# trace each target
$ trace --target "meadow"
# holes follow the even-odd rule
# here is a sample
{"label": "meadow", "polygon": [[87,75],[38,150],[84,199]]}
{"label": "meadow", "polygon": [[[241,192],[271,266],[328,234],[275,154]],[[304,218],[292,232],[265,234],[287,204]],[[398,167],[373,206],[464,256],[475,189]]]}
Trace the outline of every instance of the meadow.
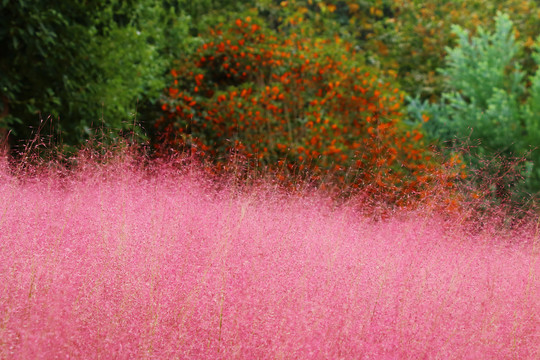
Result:
{"label": "meadow", "polygon": [[0,294],[0,359],[540,359],[540,151],[540,2],[531,0],[484,0],[424,2],[413,0],[207,0],[55,1],[0,1]]}
{"label": "meadow", "polygon": [[511,227],[494,218],[480,222],[437,212],[427,206],[412,210],[393,211],[388,217],[373,219],[360,202],[353,199],[338,203],[315,190],[292,194],[280,190],[270,182],[244,187],[214,184],[194,168],[186,169],[159,164],[148,170],[130,159],[121,157],[102,164],[87,158],[72,171],[16,171],[4,160],[0,167],[0,359],[481,359],[538,359],[540,355],[540,319],[539,246],[537,218],[525,219]]}

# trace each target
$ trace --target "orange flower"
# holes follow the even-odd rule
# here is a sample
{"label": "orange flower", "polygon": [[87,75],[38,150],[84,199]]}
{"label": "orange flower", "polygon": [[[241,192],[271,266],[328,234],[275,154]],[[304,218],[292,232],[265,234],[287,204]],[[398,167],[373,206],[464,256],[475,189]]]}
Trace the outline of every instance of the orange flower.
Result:
{"label": "orange flower", "polygon": [[179,92],[180,91],[176,88],[169,88],[169,95],[174,98],[175,97],[176,97]]}

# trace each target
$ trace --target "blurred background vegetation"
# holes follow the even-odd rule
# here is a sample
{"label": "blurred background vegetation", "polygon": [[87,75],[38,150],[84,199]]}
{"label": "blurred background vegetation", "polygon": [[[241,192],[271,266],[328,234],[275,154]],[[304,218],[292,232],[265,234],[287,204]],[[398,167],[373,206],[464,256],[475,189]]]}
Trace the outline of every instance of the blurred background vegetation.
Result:
{"label": "blurred background vegetation", "polygon": [[[537,70],[540,57],[537,37],[540,33],[540,9],[535,1],[519,0],[454,0],[431,2],[408,0],[163,0],[98,1],[90,0],[43,1],[39,0],[0,1],[0,135],[8,146],[14,150],[40,132],[69,151],[81,145],[98,130],[111,142],[128,132],[134,132],[140,141],[159,142],[164,136],[171,137],[172,126],[163,135],[164,104],[170,103],[169,90],[175,79],[171,73],[178,65],[195,58],[205,44],[212,42],[211,29],[230,27],[237,19],[260,21],[268,35],[286,39],[294,35],[314,42],[331,41],[353,52],[345,68],[357,65],[370,70],[382,84],[388,82],[399,89],[405,100],[399,118],[400,132],[422,132],[422,147],[454,154],[462,147],[470,147],[463,158],[468,167],[468,178],[480,182],[494,176],[501,180],[489,185],[496,196],[508,193],[537,193],[540,189],[540,157],[536,149],[540,144],[540,74]],[[180,128],[184,120],[166,110],[165,115]]]}

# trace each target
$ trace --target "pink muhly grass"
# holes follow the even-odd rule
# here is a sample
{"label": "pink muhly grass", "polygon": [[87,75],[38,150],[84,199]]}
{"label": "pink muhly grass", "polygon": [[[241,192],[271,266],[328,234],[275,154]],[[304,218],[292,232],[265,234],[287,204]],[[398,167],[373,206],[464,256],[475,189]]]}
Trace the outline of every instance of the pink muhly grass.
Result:
{"label": "pink muhly grass", "polygon": [[531,226],[500,233],[487,227],[475,232],[467,231],[436,214],[419,211],[411,216],[397,215],[378,222],[369,220],[351,205],[335,205],[314,194],[307,196],[276,195],[270,186],[240,192],[228,187],[217,190],[195,173],[180,174],[164,167],[149,174],[123,161],[110,165],[85,165],[70,175],[12,176],[3,164],[0,170],[0,359],[100,358],[107,359],[235,359],[421,359],[536,359],[540,357],[540,287],[537,275],[540,269],[538,235]]}

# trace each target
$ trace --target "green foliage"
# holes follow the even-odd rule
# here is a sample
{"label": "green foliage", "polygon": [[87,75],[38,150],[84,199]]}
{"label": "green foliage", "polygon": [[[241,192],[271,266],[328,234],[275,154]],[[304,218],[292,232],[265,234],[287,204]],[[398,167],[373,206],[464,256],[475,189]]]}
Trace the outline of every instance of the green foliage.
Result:
{"label": "green foliage", "polygon": [[525,112],[526,144],[534,147],[532,155],[534,166],[530,165],[528,179],[530,187],[536,190],[540,189],[540,106],[540,37],[538,37],[534,50],[533,57],[536,63],[539,67],[536,73],[530,78],[531,84],[528,101],[525,107]]}
{"label": "green foliage", "polygon": [[[473,168],[479,168],[483,159],[498,156],[507,162],[516,157],[525,157],[529,160],[524,169],[525,182],[518,186],[519,178],[504,179],[506,187],[514,187],[519,190],[526,184],[527,190],[537,192],[540,188],[539,176],[540,158],[537,153],[530,154],[530,145],[540,144],[538,128],[540,79],[539,72],[531,79],[532,83],[528,100],[525,84],[526,75],[516,60],[516,56],[522,52],[522,45],[514,39],[513,25],[508,16],[499,13],[495,20],[495,32],[488,32],[483,27],[478,28],[475,36],[471,37],[468,31],[458,26],[453,26],[453,33],[457,36],[458,46],[453,48],[447,48],[447,66],[439,71],[445,78],[446,90],[438,103],[421,102],[418,98],[410,102],[409,112],[418,118],[425,112],[433,119],[426,124],[425,128],[431,136],[447,143],[458,143],[467,137],[480,142],[469,150],[468,159]],[[485,178],[498,177],[507,168],[492,169]],[[535,59],[540,60],[537,52]],[[502,183],[494,185],[499,188]]]}
{"label": "green foliage", "polygon": [[209,27],[217,25],[223,18],[224,14],[231,12],[241,12],[254,5],[259,0],[171,0],[170,2],[174,4],[174,8],[179,12],[184,13],[190,17],[190,33],[195,36],[201,32],[205,32]]}
{"label": "green foliage", "polygon": [[449,0],[429,2],[416,0],[372,0],[368,1],[348,0],[260,0],[256,5],[260,15],[274,28],[290,32],[297,31],[313,38],[338,36],[354,45],[361,52],[366,64],[375,67],[382,73],[394,76],[399,80],[401,89],[412,95],[420,95],[422,99],[437,99],[444,90],[442,76],[436,70],[444,65],[445,50],[454,40],[454,35],[451,30],[451,24],[457,24],[473,33],[479,24],[489,27],[493,26],[497,11],[504,11],[509,14],[516,27],[515,35],[525,43],[525,56],[519,59],[526,74],[533,74],[535,64],[530,55],[532,51],[533,39],[540,31],[540,24],[537,20],[540,13],[536,2],[531,0],[504,0],[495,2],[484,0],[458,1]]}
{"label": "green foliage", "polygon": [[[387,51],[386,56],[379,57],[382,68],[392,68],[397,72],[403,89],[412,95],[419,95],[424,99],[437,99],[444,90],[441,86],[444,82],[441,74],[436,71],[445,65],[446,49],[456,40],[451,24],[455,24],[475,35],[476,30],[479,25],[489,28],[493,28],[498,10],[509,14],[515,26],[514,35],[525,43],[525,53],[530,53],[533,38],[540,30],[540,24],[537,20],[539,11],[536,2],[529,0],[517,0],[489,1],[485,0],[455,1],[450,0],[429,2],[414,0],[375,1],[374,8],[389,15],[381,17],[372,27],[368,48],[373,51],[377,46]],[[520,58],[524,72],[531,73],[535,66],[529,55]]]}
{"label": "green foliage", "polygon": [[[524,74],[513,60],[519,49],[512,35],[512,24],[507,16],[499,16],[496,21],[496,31],[490,34],[480,27],[476,36],[469,41],[469,32],[456,25],[452,28],[458,39],[458,47],[448,49],[447,66],[439,71],[445,76],[448,92],[443,93],[441,103],[430,105],[429,112],[435,119],[425,127],[431,130],[432,134],[444,140],[449,140],[448,135],[463,137],[472,131],[472,137],[482,140],[481,151],[515,153],[517,148],[522,148],[521,144],[508,142],[508,138],[519,140],[522,125],[520,109],[518,102],[524,91],[522,84]],[[443,135],[440,131],[447,132]]]}
{"label": "green foliage", "polygon": [[166,3],[155,2],[147,0],[119,1],[68,1],[46,2],[36,0],[3,2],[0,6],[0,45],[3,50],[0,56],[0,91],[4,106],[4,115],[0,120],[0,127],[11,130],[15,140],[29,138],[41,121],[51,115],[54,135],[60,136],[67,144],[76,144],[90,134],[92,127],[102,127],[115,133],[131,128],[138,106],[150,108],[152,103],[156,103],[165,82],[165,74],[172,58],[177,57],[184,45],[188,29],[186,19],[179,18],[173,8]]}

